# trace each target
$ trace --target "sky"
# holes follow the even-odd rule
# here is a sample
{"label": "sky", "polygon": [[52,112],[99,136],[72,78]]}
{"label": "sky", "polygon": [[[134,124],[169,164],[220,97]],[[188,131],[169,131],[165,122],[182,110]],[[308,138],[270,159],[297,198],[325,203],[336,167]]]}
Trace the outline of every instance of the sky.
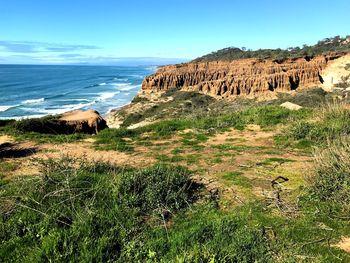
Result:
{"label": "sky", "polygon": [[231,46],[255,49],[262,48],[284,48],[306,44],[315,44],[318,40],[337,35],[343,36],[350,35],[350,0],[344,0],[222,0],[78,0],[0,0],[0,63],[31,64],[69,64],[73,63],[104,64],[133,63],[164,63],[190,60],[216,50]]}

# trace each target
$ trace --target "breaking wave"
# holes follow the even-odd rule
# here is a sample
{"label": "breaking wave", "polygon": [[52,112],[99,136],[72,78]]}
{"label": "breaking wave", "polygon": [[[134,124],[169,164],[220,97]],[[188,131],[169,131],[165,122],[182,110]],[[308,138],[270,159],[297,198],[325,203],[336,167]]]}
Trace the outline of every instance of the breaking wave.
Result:
{"label": "breaking wave", "polygon": [[31,99],[23,101],[22,103],[27,105],[28,104],[35,104],[40,103],[45,101],[45,98],[41,98],[37,99]]}

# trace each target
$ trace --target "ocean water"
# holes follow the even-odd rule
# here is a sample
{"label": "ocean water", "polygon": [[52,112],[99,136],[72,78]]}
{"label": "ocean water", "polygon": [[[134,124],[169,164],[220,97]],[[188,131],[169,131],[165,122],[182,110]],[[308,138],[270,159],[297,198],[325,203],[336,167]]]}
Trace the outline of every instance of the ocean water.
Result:
{"label": "ocean water", "polygon": [[155,72],[155,67],[141,67],[99,66],[58,66],[54,65],[50,66],[38,65],[0,65],[0,119],[15,119],[35,117],[58,114],[77,109],[92,109],[97,110],[100,114],[105,115],[111,110],[130,103],[133,98],[140,89],[144,77]]}

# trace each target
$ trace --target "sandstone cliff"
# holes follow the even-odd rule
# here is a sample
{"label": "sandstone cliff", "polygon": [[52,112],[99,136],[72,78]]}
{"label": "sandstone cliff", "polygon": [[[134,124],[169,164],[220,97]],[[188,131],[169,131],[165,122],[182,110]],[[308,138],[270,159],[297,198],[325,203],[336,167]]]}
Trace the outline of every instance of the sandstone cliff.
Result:
{"label": "sandstone cliff", "polygon": [[289,91],[301,88],[319,85],[323,83],[322,75],[329,62],[345,54],[333,54],[335,55],[319,56],[312,58],[302,58],[294,60],[289,59],[281,63],[271,60],[261,61],[254,59],[245,59],[228,62],[223,61],[200,63],[191,63],[162,67],[154,74],[146,78],[142,85],[143,92],[162,91],[177,89],[195,91],[214,96],[227,97],[242,95],[253,95],[271,91]]}

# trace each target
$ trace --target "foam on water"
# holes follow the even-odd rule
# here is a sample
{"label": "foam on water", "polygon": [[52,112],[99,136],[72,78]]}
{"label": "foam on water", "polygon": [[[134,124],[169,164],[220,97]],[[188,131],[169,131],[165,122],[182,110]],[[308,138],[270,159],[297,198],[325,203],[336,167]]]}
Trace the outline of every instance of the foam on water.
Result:
{"label": "foam on water", "polygon": [[0,106],[0,112],[4,112],[14,107],[17,107],[15,106]]}
{"label": "foam on water", "polygon": [[106,99],[113,98],[116,94],[120,93],[119,91],[117,92],[111,92],[101,93],[99,97],[98,96],[97,101],[108,100]]}
{"label": "foam on water", "polygon": [[141,86],[139,85],[131,85],[129,86],[124,87],[118,89],[121,91],[128,91],[133,89],[138,88]]}
{"label": "foam on water", "polygon": [[[68,66],[46,66],[0,65],[0,71],[3,75],[0,85],[0,119],[15,119],[41,117],[47,115],[61,114],[68,111],[79,109],[87,109],[91,108],[98,111],[103,115],[117,108],[119,108],[129,103],[137,93],[142,83],[143,77],[153,73],[150,68],[140,67]],[[11,86],[13,82],[13,76],[19,80],[15,87]]]}
{"label": "foam on water", "polygon": [[122,87],[127,86],[132,84],[130,83],[111,83],[109,84],[117,87]]}
{"label": "foam on water", "polygon": [[41,98],[37,99],[29,99],[22,102],[24,104],[35,104],[40,103],[45,101],[45,98]]}

